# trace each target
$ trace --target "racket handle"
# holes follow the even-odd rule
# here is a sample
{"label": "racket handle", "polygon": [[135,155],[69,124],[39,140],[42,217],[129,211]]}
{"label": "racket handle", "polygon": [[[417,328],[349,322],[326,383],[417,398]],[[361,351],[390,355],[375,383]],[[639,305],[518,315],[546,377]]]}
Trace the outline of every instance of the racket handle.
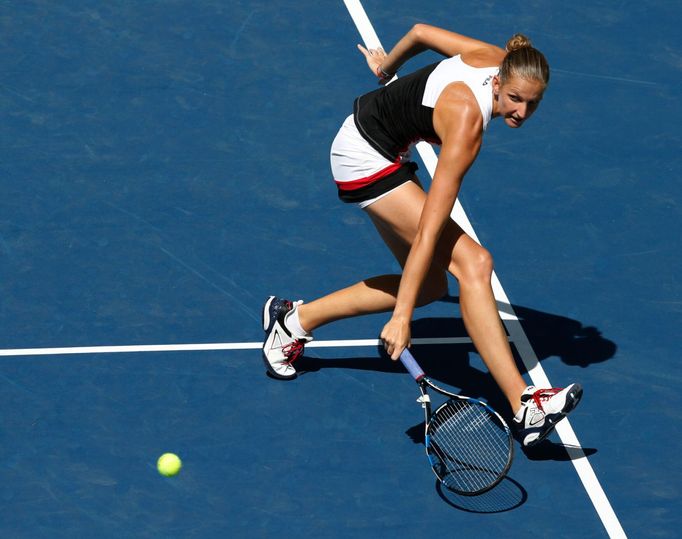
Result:
{"label": "racket handle", "polygon": [[402,363],[415,380],[415,381],[419,382],[426,375],[415,359],[409,350],[406,347],[401,354],[400,359]]}

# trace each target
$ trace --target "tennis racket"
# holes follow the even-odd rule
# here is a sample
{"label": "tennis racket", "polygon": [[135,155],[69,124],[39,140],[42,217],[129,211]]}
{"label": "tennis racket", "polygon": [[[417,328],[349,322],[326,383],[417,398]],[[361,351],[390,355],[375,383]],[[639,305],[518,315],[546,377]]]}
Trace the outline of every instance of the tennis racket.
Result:
{"label": "tennis racket", "polygon": [[[399,359],[418,384],[421,392],[419,399],[425,413],[425,446],[427,455],[433,471],[441,483],[453,492],[464,495],[478,495],[490,490],[504,478],[511,466],[513,457],[513,439],[509,427],[499,414],[484,401],[451,393],[437,386],[427,377],[408,349],[404,349]],[[428,387],[449,399],[432,412]]]}

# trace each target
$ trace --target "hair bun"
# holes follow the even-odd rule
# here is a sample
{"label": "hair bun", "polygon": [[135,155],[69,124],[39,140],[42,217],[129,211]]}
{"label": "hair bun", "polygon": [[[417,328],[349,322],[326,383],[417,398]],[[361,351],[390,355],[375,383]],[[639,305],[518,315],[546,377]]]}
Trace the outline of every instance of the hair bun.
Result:
{"label": "hair bun", "polygon": [[532,44],[529,38],[522,34],[518,33],[509,39],[505,47],[507,52],[514,51],[523,48],[532,47]]}

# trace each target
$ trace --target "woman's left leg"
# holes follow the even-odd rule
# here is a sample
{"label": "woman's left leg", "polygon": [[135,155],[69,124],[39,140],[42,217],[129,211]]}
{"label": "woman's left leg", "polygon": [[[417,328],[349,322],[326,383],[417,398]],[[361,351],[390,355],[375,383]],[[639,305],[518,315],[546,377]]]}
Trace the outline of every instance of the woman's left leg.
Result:
{"label": "woman's left leg", "polygon": [[[460,286],[460,306],[465,326],[476,348],[514,411],[521,407],[520,397],[526,385],[516,366],[506,334],[499,316],[491,285],[492,258],[488,252],[468,236],[453,220],[446,225],[438,244],[433,263],[424,281],[418,305],[429,303],[442,297],[446,290],[445,270],[456,277]],[[320,326],[339,319],[371,313],[391,311],[395,306],[400,279],[400,275],[384,275],[366,280],[300,306],[298,312],[302,327],[311,332]],[[403,267],[416,234],[426,194],[416,183],[408,182],[367,208],[367,212],[384,240]]]}

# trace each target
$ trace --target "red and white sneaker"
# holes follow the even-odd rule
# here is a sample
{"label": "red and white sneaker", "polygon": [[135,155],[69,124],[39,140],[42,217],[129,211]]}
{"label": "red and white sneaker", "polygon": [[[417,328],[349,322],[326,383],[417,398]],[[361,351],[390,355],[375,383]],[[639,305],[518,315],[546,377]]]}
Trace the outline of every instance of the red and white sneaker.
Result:
{"label": "red and white sneaker", "polygon": [[522,407],[516,414],[514,418],[523,446],[529,447],[535,445],[545,439],[553,430],[558,422],[573,410],[578,404],[582,396],[583,391],[580,384],[574,383],[565,388],[537,389],[532,385],[525,389],[521,397]]}
{"label": "red and white sneaker", "polygon": [[267,370],[273,377],[284,380],[289,380],[297,377],[296,370],[291,364],[303,354],[305,343],[312,340],[312,336],[296,337],[290,332],[285,323],[285,317],[303,301],[292,302],[288,300],[270,296],[265,303],[263,309],[263,326],[265,333],[265,338],[263,348],[263,359]]}

